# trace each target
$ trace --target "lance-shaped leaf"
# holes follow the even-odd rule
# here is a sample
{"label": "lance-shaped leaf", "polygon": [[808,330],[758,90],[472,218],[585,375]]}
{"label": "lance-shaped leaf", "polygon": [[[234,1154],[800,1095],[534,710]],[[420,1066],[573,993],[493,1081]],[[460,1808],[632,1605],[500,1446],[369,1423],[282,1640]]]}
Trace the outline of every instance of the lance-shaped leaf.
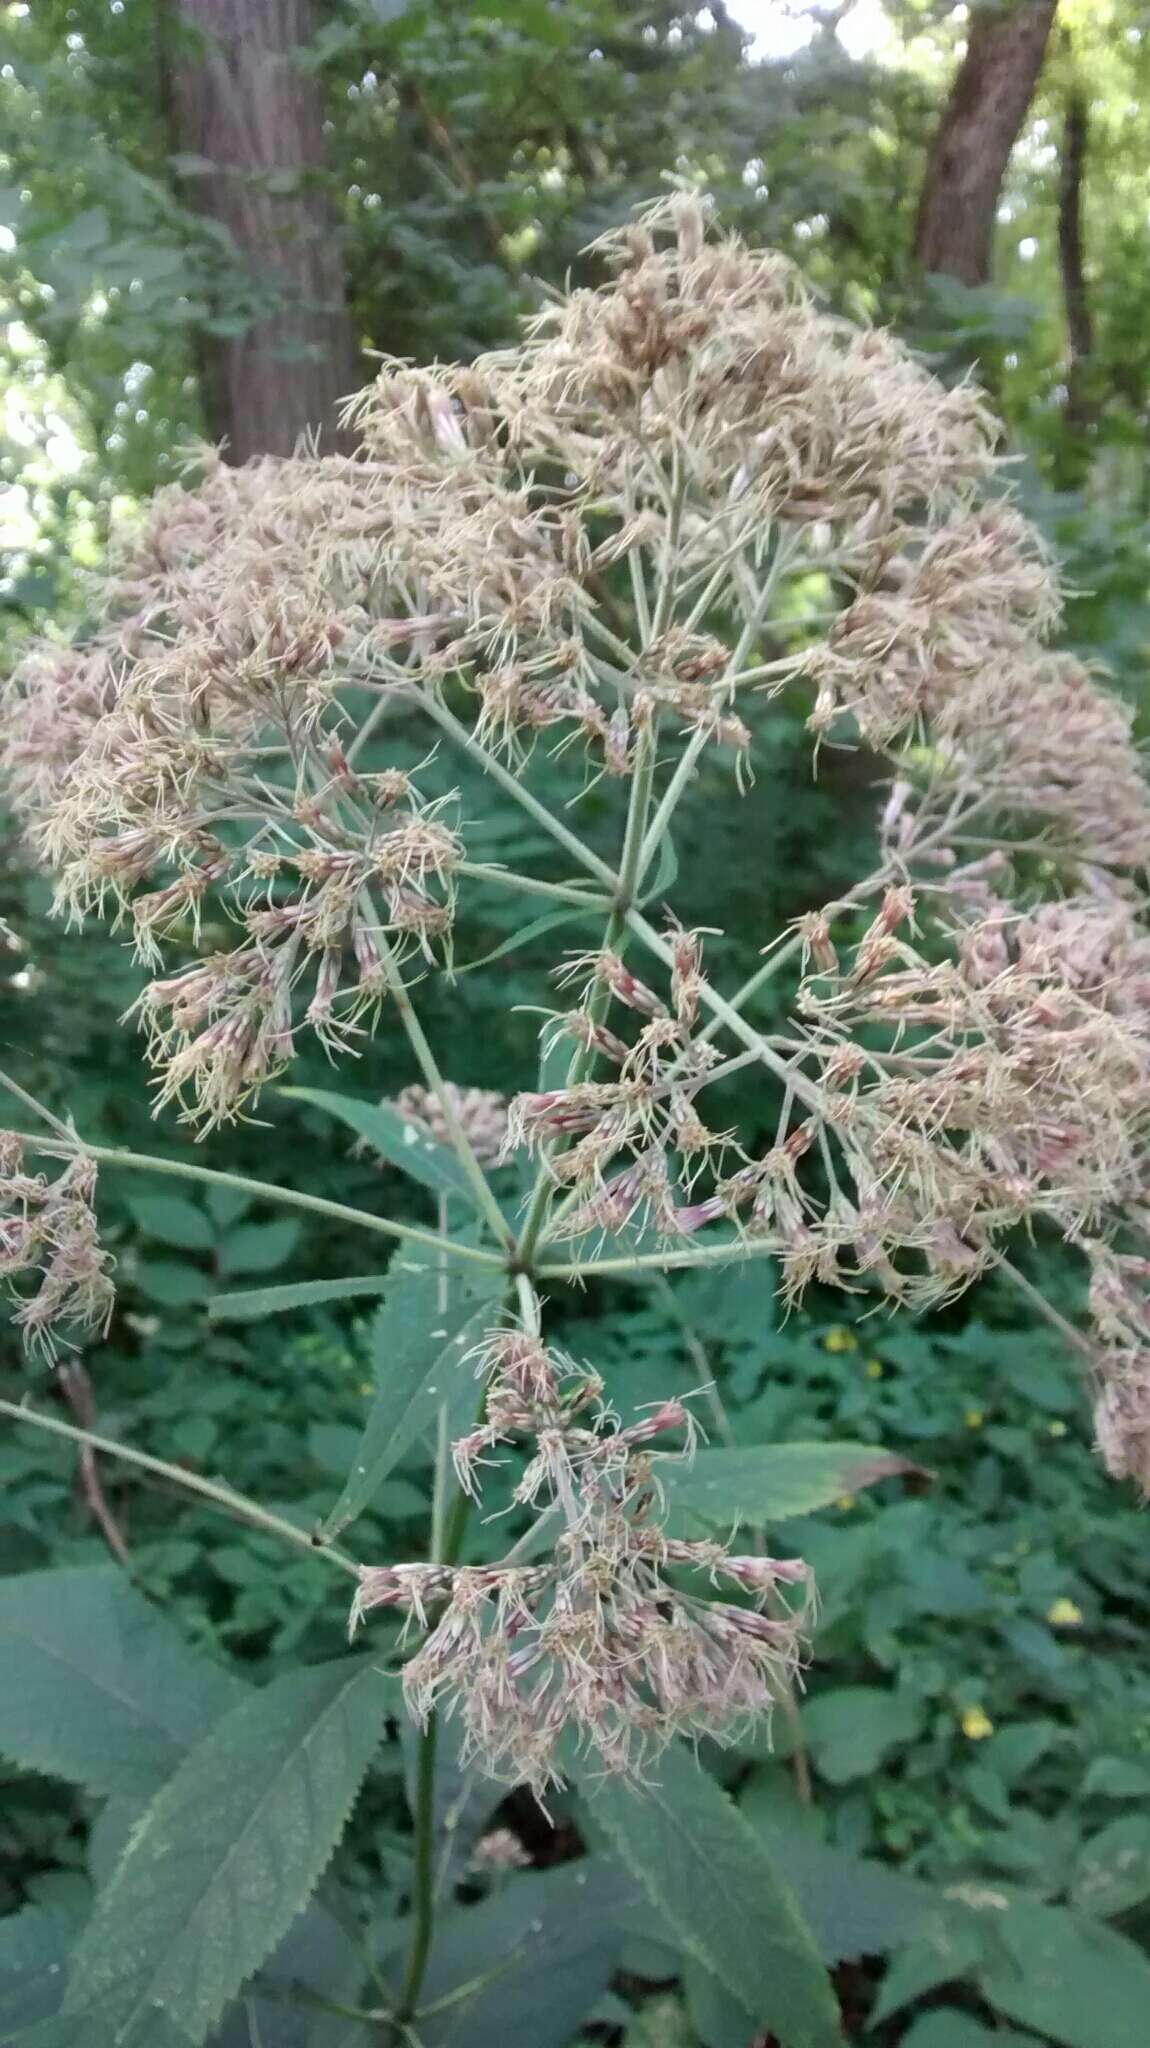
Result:
{"label": "lance-shaped leaf", "polygon": [[278,1092],[291,1099],[307,1103],[344,1122],[386,1161],[440,1196],[460,1196],[473,1208],[476,1196],[453,1150],[441,1144],[414,1120],[404,1117],[391,1107],[308,1087],[286,1087]]}
{"label": "lance-shaped leaf", "polygon": [[841,2031],[836,2002],[812,1936],[774,1858],[724,1792],[684,1748],[673,1747],[652,1770],[656,1782],[643,1788],[575,1769],[587,1805],[684,1949],[714,1974],[746,2010],[758,2028],[776,2035],[783,2048],[841,2048]]}
{"label": "lance-shaped leaf", "polygon": [[667,1467],[660,1477],[673,1508],[707,1525],[730,1529],[734,1523],[768,1524],[808,1513],[893,1475],[921,1472],[921,1468],[898,1455],[867,1444],[845,1442],[794,1442],[783,1445],[745,1446],[702,1450],[687,1465]]}
{"label": "lance-shaped leaf", "polygon": [[102,2048],[143,2048],[150,2022],[163,2015],[198,2045],[226,2005],[279,1942],[314,1889],[340,1835],[377,1740],[392,1686],[370,1659],[350,1658],[287,1675],[242,1700],[186,1759],[145,1811],[77,1949],[64,2007],[88,2028],[98,2021]]}
{"label": "lance-shaped leaf", "polygon": [[239,1680],[190,1649],[161,1613],[144,1600],[120,1571],[109,1567],[66,1568],[0,1578],[0,1647],[6,1679],[0,1689],[0,1751],[25,1767],[74,1781],[97,1793],[148,1797],[246,1690]]}
{"label": "lance-shaped leaf", "polygon": [[271,1315],[358,1297],[377,1297],[386,1292],[389,1285],[388,1275],[384,1273],[340,1279],[289,1283],[217,1295],[209,1303],[209,1317],[213,1320],[256,1320]]}
{"label": "lance-shaped leaf", "polygon": [[480,1268],[473,1274],[445,1273],[432,1256],[401,1252],[393,1259],[389,1274],[389,1292],[373,1323],[372,1340],[377,1387],[353,1464],[340,1497],[322,1527],[323,1540],[331,1540],[369,1505],[378,1487],[408,1450],[434,1423],[441,1407],[446,1406],[454,1433],[459,1434],[478,1401],[478,1390],[469,1366],[463,1362],[493,1321],[504,1282],[498,1269]]}

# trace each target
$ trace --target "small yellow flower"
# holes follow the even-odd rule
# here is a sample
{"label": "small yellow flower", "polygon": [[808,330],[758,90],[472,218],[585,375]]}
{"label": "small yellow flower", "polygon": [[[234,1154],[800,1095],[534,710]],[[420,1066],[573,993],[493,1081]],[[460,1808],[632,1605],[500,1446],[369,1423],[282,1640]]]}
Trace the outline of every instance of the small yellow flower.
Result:
{"label": "small yellow flower", "polygon": [[359,1384],[358,1391],[360,1395],[366,1397],[371,1395],[374,1390],[371,1382],[364,1381]]}
{"label": "small yellow flower", "polygon": [[983,1740],[994,1732],[994,1725],[981,1706],[971,1706],[964,1710],[961,1717],[962,1731],[967,1738],[973,1741]]}
{"label": "small yellow flower", "polygon": [[1068,1597],[1060,1597],[1053,1602],[1046,1615],[1048,1623],[1056,1627],[1076,1627],[1081,1625],[1084,1618],[1081,1609]]}
{"label": "small yellow flower", "polygon": [[823,1348],[832,1353],[841,1353],[853,1351],[858,1348],[858,1341],[853,1332],[841,1326],[836,1326],[828,1331],[823,1341]]}
{"label": "small yellow flower", "polygon": [[968,1408],[964,1414],[964,1421],[967,1428],[976,1430],[982,1427],[984,1420],[984,1411],[977,1408]]}
{"label": "small yellow flower", "polygon": [[852,1509],[855,1504],[855,1498],[848,1494],[838,1497],[835,1504],[841,1511],[846,1512]]}
{"label": "small yellow flower", "polygon": [[865,1369],[867,1377],[873,1380],[878,1380],[883,1377],[884,1369],[882,1362],[877,1358],[871,1358],[866,1363]]}
{"label": "small yellow flower", "polygon": [[1067,1432],[1067,1426],[1062,1420],[1054,1420],[1048,1426],[1048,1432],[1051,1437],[1057,1438],[1061,1438],[1065,1436]]}

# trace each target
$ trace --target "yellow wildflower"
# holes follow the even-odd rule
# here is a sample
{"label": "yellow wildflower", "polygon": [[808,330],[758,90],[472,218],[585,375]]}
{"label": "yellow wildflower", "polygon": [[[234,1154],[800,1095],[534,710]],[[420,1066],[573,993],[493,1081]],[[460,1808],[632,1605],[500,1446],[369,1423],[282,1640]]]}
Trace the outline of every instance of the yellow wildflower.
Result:
{"label": "yellow wildflower", "polygon": [[1047,1622],[1056,1627],[1076,1627],[1081,1625],[1084,1618],[1081,1610],[1076,1603],[1067,1597],[1060,1597],[1053,1602],[1046,1615]]}
{"label": "yellow wildflower", "polygon": [[882,1362],[877,1358],[871,1358],[866,1363],[865,1369],[867,1377],[873,1380],[878,1380],[883,1377],[884,1369]]}
{"label": "yellow wildflower", "polygon": [[967,1738],[973,1741],[978,1741],[989,1737],[993,1732],[993,1723],[981,1706],[969,1706],[963,1712],[961,1718],[962,1731]]}
{"label": "yellow wildflower", "polygon": [[823,1340],[823,1348],[832,1353],[849,1352],[858,1349],[858,1341],[853,1332],[842,1326],[836,1326],[829,1330]]}
{"label": "yellow wildflower", "polygon": [[964,1421],[967,1428],[976,1430],[982,1427],[984,1420],[984,1411],[977,1408],[968,1408],[964,1414]]}

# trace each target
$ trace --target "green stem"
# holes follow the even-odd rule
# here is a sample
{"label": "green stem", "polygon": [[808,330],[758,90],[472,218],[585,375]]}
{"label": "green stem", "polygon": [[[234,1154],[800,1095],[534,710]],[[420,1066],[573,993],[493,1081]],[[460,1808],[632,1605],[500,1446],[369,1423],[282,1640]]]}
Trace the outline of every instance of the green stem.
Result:
{"label": "green stem", "polygon": [[275,1535],[314,1556],[323,1556],[348,1574],[358,1577],[358,1568],[354,1561],[333,1547],[317,1544],[309,1534],[230,1488],[145,1453],[123,1443],[64,1422],[23,1405],[0,1399],[0,1414],[143,1469],[209,1501],[229,1513]]}
{"label": "green stem", "polygon": [[434,1928],[434,1796],[438,1730],[438,1716],[432,1711],[421,1736],[417,1764],[414,1810],[413,1931],[399,2000],[393,2018],[400,2027],[412,2019],[416,2011],[429,1958]]}
{"label": "green stem", "polygon": [[381,937],[380,944],[382,963],[389,990],[425,1081],[435,1097],[461,1167],[473,1191],[478,1209],[493,1231],[496,1241],[510,1247],[511,1233],[454,1106],[450,1092],[423,1030],[392,952]]}
{"label": "green stem", "polygon": [[609,899],[594,894],[576,884],[566,884],[546,881],[495,865],[461,861],[455,871],[460,875],[524,893],[537,895],[595,910],[606,910],[610,908]]}
{"label": "green stem", "polygon": [[418,695],[417,701],[451,738],[481,766],[485,773],[508,794],[585,869],[592,874],[613,893],[616,887],[616,877],[610,868],[528,790],[523,782],[481,744],[474,736],[432,693]]}
{"label": "green stem", "polygon": [[497,1253],[458,1242],[427,1228],[399,1223],[341,1203],[258,1180],[200,1166],[192,1162],[136,1153],[125,1149],[104,1147],[75,1139],[72,1146],[103,1165],[166,1174],[218,1186],[226,1186],[258,1198],[309,1211],[400,1240],[422,1244],[447,1256],[485,1265],[503,1266],[505,1260]]}
{"label": "green stem", "polygon": [[738,1263],[777,1252],[779,1243],[773,1239],[731,1239],[719,1245],[675,1248],[662,1252],[615,1256],[597,1260],[591,1259],[539,1264],[534,1269],[535,1279],[581,1280],[595,1278],[602,1274],[627,1275]]}
{"label": "green stem", "polygon": [[[606,950],[615,949],[626,941],[628,908],[636,892],[656,758],[657,729],[655,721],[640,734],[630,795],[614,903],[608,918],[602,946]],[[540,1165],[516,1249],[516,1265],[528,1268],[540,1243],[552,1191],[552,1181],[546,1158]],[[595,1057],[593,1047],[578,1047],[567,1075],[566,1087],[577,1087],[589,1072]],[[603,1021],[610,993],[605,983],[597,982],[587,1007],[594,1024]]]}

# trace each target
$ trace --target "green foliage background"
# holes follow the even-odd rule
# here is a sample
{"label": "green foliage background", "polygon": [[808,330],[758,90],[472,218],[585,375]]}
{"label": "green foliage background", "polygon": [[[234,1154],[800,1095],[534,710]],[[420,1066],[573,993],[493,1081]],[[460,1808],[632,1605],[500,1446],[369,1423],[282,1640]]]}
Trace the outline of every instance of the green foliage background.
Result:
{"label": "green foliage background", "polygon": [[[570,1348],[591,1354],[625,1407],[694,1385],[702,1358],[748,1456],[786,1440],[883,1445],[914,1468],[855,1494],[827,1480],[767,1533],[815,1564],[823,1603],[816,1657],[797,1729],[779,1718],[774,1745],[704,1759],[739,1806],[680,1810],[674,1896],[657,1912],[633,1873],[645,1832],[654,1862],[668,1854],[658,1818],[587,1782],[543,1816],[516,1795],[499,1810],[533,1867],[486,1875],[470,1859],[498,1796],[460,1782],[441,1753],[445,1917],[421,2041],[566,2043],[582,2028],[630,2048],[749,2048],[745,1965],[676,1917],[693,1886],[712,1887],[719,1853],[742,1914],[735,1950],[778,1930],[772,1872],[787,1875],[834,1975],[849,2039],[934,2048],[1049,2041],[1075,2048],[1134,2048],[1150,2010],[1150,1573],[1145,1516],[1100,1472],[1074,1363],[999,1282],[923,1323],[819,1295],[781,1324],[762,1273],[597,1287],[558,1304]],[[887,9],[903,37],[900,62],[849,61],[829,32],[792,60],[749,62],[736,27],[670,6],[505,0],[481,8],[326,0],[308,58],[328,95],[330,170],[359,334],[394,353],[466,357],[495,342],[669,166],[700,177],[747,232],[790,250],[834,305],[903,327],[949,376],[977,361],[1007,420],[1020,490],[1066,565],[1069,639],[1140,699],[1147,630],[1148,177],[1137,109],[1150,56],[1150,18],[1131,0],[1069,7],[1007,183],[996,286],[975,293],[911,276],[908,253],[917,181],[962,24],[925,0]],[[412,1870],[405,1775],[411,1761],[388,1684],[344,1655],[345,1590],[327,1565],[109,1460],[100,1474],[152,1619],[108,1561],[67,1450],[14,1427],[0,1441],[3,1810],[0,1825],[0,2040],[62,2048],[169,2039],[149,1986],[108,1977],[99,2012],[61,2012],[62,1961],[152,1793],[202,1818],[207,1869],[221,1785],[251,1788],[276,1741],[293,1798],[342,1820],[381,1728],[386,1736],[316,1904],[292,1917],[317,1875],[287,1816],[279,1874],[216,1893],[251,1960],[276,1951],[241,1999],[202,1978],[184,1992],[219,2047],[327,2048],[387,2035],[348,2016],[397,1949]],[[197,422],[197,339],[238,330],[266,305],[265,288],[190,208],[195,165],[169,159],[156,83],[162,6],[38,3],[0,13],[1,276],[13,315],[5,348],[3,636],[10,654],[28,630],[81,618],[112,519],[169,476]],[[114,1327],[84,1358],[103,1432],[237,1486],[306,1531],[331,1512],[395,1335],[363,1299],[246,1319],[211,1316],[219,1294],[362,1273],[364,1248],[348,1231],[301,1229],[263,1205],[108,1175],[101,1200],[120,1290]],[[117,938],[61,932],[9,833],[0,874],[3,1062],[96,1140],[176,1152],[188,1142],[169,1122],[153,1128],[135,1044],[118,1022],[138,977]],[[811,786],[799,707],[782,704],[757,734],[756,782],[738,812],[705,783],[676,849],[685,915],[705,914],[721,871],[729,930],[713,964],[724,986],[750,971],[738,934],[819,904],[853,874],[874,813],[865,765],[845,759]],[[313,1103],[273,1095],[264,1120],[212,1141],[212,1163],[425,1221],[432,1201]],[[546,940],[526,940],[485,974],[428,989],[426,1023],[447,1072],[460,1082],[513,1089],[533,1070]],[[1054,232],[1059,124],[1073,73],[1092,106],[1086,230],[1097,344],[1086,440],[1063,415],[1064,346]],[[430,1453],[422,1431],[381,1477],[356,1528],[357,1555],[418,1555],[427,1515]],[[134,1894],[109,1894],[83,1940],[103,1953],[150,1900],[178,1975],[190,1915],[162,1844]],[[405,1049],[385,1032],[337,1086],[373,1101],[410,1080]],[[1020,1253],[1043,1291],[1073,1314],[1081,1276],[1040,1240]],[[524,824],[486,799],[476,859],[522,860]],[[493,892],[468,935],[476,961],[515,937],[514,906]],[[109,1702],[130,1644],[146,1677],[130,1728]],[[54,1391],[2,1333],[6,1390]],[[319,1727],[314,1773],[297,1784],[300,1730]],[[610,827],[610,796],[597,790],[582,807],[587,829]],[[796,1796],[795,1747],[813,1775],[813,1805]],[[506,1529],[479,1527],[476,1555],[501,1553]],[[298,1082],[332,1085],[320,1060]]]}

